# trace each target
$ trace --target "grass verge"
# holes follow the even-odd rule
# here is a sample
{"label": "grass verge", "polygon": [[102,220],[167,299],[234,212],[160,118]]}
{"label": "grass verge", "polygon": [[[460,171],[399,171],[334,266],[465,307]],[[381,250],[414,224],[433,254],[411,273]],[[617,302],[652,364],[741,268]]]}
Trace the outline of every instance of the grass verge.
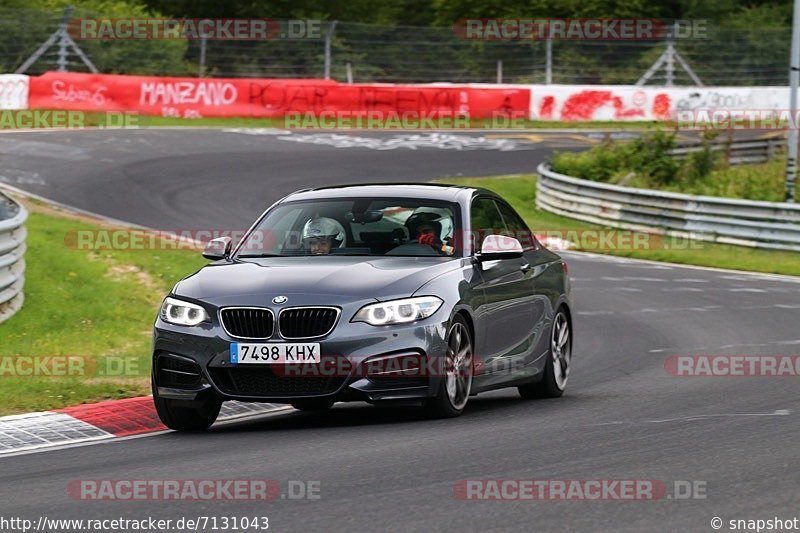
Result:
{"label": "grass verge", "polygon": [[[298,130],[330,129],[331,118],[318,120],[311,116],[299,115],[295,119],[289,118],[212,117],[194,118],[168,117],[142,115],[135,113],[69,112],[68,118],[61,114],[62,124],[54,118],[48,118],[47,113],[58,110],[0,111],[0,130],[36,127],[75,128],[117,127],[143,128],[154,127],[193,127],[226,128],[236,127],[289,129]],[[388,114],[383,120],[360,121],[344,116],[334,129],[392,130],[413,129],[426,130],[441,129],[457,131],[468,128],[493,130],[498,129],[520,130],[539,129],[622,130],[650,130],[670,128],[671,124],[652,121],[617,122],[613,121],[549,121],[520,119],[508,120],[502,118],[494,119],[455,120],[446,117],[433,121],[422,121],[411,118],[402,121]],[[41,123],[31,121],[30,115],[36,111],[41,111],[43,119]]]}
{"label": "grass verge", "polygon": [[[570,129],[593,130],[648,130],[668,128],[664,123],[649,121],[622,122],[614,121],[562,121],[518,120],[510,121],[485,119],[479,120],[469,120],[469,128],[486,129]],[[270,127],[296,129],[316,129],[314,120],[287,122],[282,118],[255,118],[233,117],[229,118],[213,117],[195,119],[149,116],[138,116],[139,127],[173,126],[196,127]],[[450,127],[452,120],[443,120],[437,123],[437,128],[430,128],[429,123],[407,120],[411,129],[464,129],[464,123]],[[370,130],[391,130],[394,123],[387,117],[386,122],[376,121],[376,127],[365,127],[359,129]],[[348,122],[343,122],[342,129],[351,124],[357,123],[353,120]],[[319,122],[320,129],[325,129],[325,122]],[[298,123],[303,127],[292,126]],[[313,126],[306,128],[306,124]]]}
{"label": "grass verge", "polygon": [[[23,308],[13,317],[0,325],[0,414],[45,410],[64,406],[149,393],[151,328],[161,299],[177,280],[199,268],[205,262],[198,252],[187,250],[127,250],[93,251],[79,250],[68,244],[67,236],[74,231],[116,229],[85,217],[62,212],[37,201],[24,200],[31,213],[27,225],[28,231],[26,261],[25,302]],[[63,356],[71,356],[68,363]]]}
{"label": "grass verge", "polygon": [[[618,249],[600,249],[590,246],[578,247],[586,251],[628,257],[692,265],[800,276],[800,254],[795,252],[764,250],[723,244],[655,238],[631,231],[632,238],[627,240],[610,240],[621,245]],[[440,182],[487,188],[495,191],[511,203],[535,233],[558,232],[570,240],[571,235],[581,236],[580,230],[600,230],[605,228],[540,210],[535,207],[536,189],[536,178],[533,174],[495,177],[447,179]],[[649,245],[640,248],[634,245],[624,247],[625,243],[635,243],[636,235]],[[597,239],[593,238],[582,244],[595,244]]]}

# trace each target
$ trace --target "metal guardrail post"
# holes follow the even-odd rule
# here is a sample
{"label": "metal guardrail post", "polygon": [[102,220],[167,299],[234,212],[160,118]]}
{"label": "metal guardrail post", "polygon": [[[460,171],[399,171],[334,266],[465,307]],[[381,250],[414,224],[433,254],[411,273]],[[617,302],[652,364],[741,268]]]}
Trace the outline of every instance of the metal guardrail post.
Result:
{"label": "metal guardrail post", "polygon": [[26,248],[26,239],[27,233],[24,224],[28,216],[27,210],[20,204],[0,193],[0,322],[5,321],[16,313],[22,306],[24,298],[23,290],[25,266],[24,255]]}
{"label": "metal guardrail post", "polygon": [[325,34],[324,47],[324,79],[329,80],[331,75],[331,66],[332,62],[331,53],[332,40],[335,28],[338,23],[339,22],[334,20],[330,24],[327,33]]}

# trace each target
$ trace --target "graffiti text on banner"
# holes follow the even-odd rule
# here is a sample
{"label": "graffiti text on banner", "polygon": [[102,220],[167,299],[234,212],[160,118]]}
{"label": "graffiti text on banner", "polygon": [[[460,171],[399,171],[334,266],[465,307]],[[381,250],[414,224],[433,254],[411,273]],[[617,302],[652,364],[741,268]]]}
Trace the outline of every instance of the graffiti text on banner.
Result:
{"label": "graffiti text on banner", "polygon": [[451,85],[442,86],[420,85],[352,85],[323,80],[213,79],[173,78],[50,72],[30,79],[30,93],[29,104],[31,108],[93,110],[120,110],[137,111],[143,114],[195,118],[210,116],[276,117],[291,113],[354,111],[373,111],[402,114],[409,111],[434,116],[469,116],[475,118],[493,117],[502,114],[525,116],[529,108],[529,91],[524,87],[492,88]]}

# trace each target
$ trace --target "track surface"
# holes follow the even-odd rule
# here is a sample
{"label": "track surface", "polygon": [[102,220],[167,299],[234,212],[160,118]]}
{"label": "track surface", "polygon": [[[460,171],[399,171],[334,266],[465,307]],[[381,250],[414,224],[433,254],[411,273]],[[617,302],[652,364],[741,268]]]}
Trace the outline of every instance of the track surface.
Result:
{"label": "track surface", "polygon": [[[469,139],[485,139],[484,145],[515,149],[507,150],[476,148],[459,150],[434,148],[342,148],[299,141],[336,135],[340,145],[343,138],[380,140],[397,136],[377,133],[328,134],[298,133],[249,135],[241,133],[197,129],[191,130],[139,130],[14,133],[0,135],[0,181],[66,204],[144,226],[171,229],[246,228],[273,201],[300,188],[358,182],[405,182],[455,176],[483,176],[504,173],[530,172],[555,147],[570,148],[589,145],[587,140],[571,135],[530,135],[540,143],[524,139],[487,139],[476,134],[460,133],[448,146],[469,145]],[[422,134],[436,145],[446,145],[439,134]]]}
{"label": "track surface", "polygon": [[[166,433],[150,437],[0,459],[0,516],[83,518],[267,515],[275,531],[338,531],[350,528],[401,530],[681,531],[711,531],[711,517],[727,520],[799,517],[800,471],[798,378],[691,378],[670,376],[664,369],[664,358],[674,354],[797,354],[800,343],[800,282],[568,253],[576,307],[574,365],[567,394],[560,400],[524,401],[512,389],[474,397],[462,418],[428,422],[407,409],[379,409],[363,404],[341,404],[325,415],[289,412],[261,420],[219,427],[203,435]],[[69,136],[16,134],[0,138],[4,167],[38,174],[44,184],[14,182],[18,187],[97,212],[149,226],[227,227],[247,223],[269,202],[289,190],[312,184],[348,181],[418,179],[463,173],[475,175],[530,171],[552,149],[553,143],[532,144],[514,151],[386,150],[317,147],[270,138],[208,132],[134,132],[79,133]],[[80,479],[256,479],[319,480],[321,500],[261,502],[105,502],[72,500],[66,493],[67,482]],[[453,487],[460,479],[641,479],[706,481],[705,500],[528,502],[464,501],[454,498]],[[9,154],[9,143],[44,142],[89,153],[83,160]]]}

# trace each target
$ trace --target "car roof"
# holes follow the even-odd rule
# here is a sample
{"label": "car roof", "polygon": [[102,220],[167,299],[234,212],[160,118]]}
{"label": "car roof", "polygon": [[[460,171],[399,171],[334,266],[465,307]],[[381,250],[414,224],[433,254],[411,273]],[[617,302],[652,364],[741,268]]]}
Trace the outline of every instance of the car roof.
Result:
{"label": "car roof", "polygon": [[378,184],[365,184],[343,185],[303,189],[295,192],[285,198],[286,201],[362,197],[379,197],[386,196],[393,197],[418,198],[456,202],[465,196],[469,199],[475,191],[496,196],[490,191],[480,188],[456,185],[425,183],[387,183]]}

